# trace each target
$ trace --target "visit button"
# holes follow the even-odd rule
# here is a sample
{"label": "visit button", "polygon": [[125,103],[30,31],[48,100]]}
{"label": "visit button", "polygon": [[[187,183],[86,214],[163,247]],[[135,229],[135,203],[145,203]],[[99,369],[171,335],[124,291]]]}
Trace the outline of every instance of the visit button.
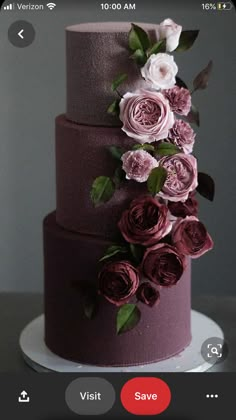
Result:
{"label": "visit button", "polygon": [[169,386],[162,380],[158,378],[150,377],[138,377],[132,379],[125,383],[121,391],[121,401],[124,408],[130,413],[136,415],[156,415],[161,413],[167,409],[170,403],[171,399],[171,394]]}

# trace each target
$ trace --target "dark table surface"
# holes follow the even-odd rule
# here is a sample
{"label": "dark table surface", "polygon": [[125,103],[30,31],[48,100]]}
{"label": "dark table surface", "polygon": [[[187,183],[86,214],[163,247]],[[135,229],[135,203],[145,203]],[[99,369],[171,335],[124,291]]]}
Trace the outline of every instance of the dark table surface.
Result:
{"label": "dark table surface", "polygon": [[[22,358],[19,346],[19,336],[23,328],[32,320],[43,313],[43,296],[39,294],[28,294],[0,293],[0,329],[1,333],[0,346],[0,372],[26,372],[31,370],[25,363]],[[227,359],[222,363],[214,366],[207,372],[236,372],[236,297],[232,297],[198,296],[193,298],[192,305],[193,309],[197,310],[205,314],[217,322],[224,332],[226,341],[229,347],[229,353]]]}

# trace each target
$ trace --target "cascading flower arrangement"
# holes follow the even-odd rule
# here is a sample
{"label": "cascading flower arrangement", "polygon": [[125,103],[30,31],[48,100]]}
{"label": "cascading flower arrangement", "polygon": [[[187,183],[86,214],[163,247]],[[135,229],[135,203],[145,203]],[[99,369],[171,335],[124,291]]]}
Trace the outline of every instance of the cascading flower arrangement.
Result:
{"label": "cascading flower arrangement", "polygon": [[123,96],[116,90],[127,78],[126,74],[119,75],[112,83],[112,90],[118,92],[118,98],[108,107],[108,112],[117,115],[123,123],[122,130],[135,141],[131,150],[124,150],[115,146],[109,147],[112,156],[117,159],[118,165],[114,179],[104,176],[97,177],[92,184],[91,198],[95,206],[105,203],[112,197],[118,184],[120,189],[123,182],[135,181],[141,184],[146,183],[147,193],[137,197],[123,213],[118,224],[122,241],[110,246],[100,260],[102,264],[98,278],[98,293],[118,308],[116,329],[118,334],[130,330],[139,322],[141,315],[139,302],[150,307],[158,304],[161,298],[161,288],[172,287],[178,283],[186,266],[186,258],[198,258],[213,247],[213,242],[203,223],[198,218],[198,204],[196,198],[196,190],[212,202],[214,195],[214,182],[210,176],[198,171],[196,157],[192,154],[196,135],[190,123],[199,125],[199,113],[192,103],[192,95],[197,89],[206,89],[212,66],[212,61],[195,77],[191,94],[186,84],[178,77],[178,67],[171,52],[187,51],[196,40],[199,31],[182,31],[182,27],[167,18],[158,27],[158,41],[152,44],[147,33],[139,26],[132,24],[129,34],[129,48],[132,53],[131,57],[140,68],[140,76],[145,82],[145,87],[134,92],[126,92]]}

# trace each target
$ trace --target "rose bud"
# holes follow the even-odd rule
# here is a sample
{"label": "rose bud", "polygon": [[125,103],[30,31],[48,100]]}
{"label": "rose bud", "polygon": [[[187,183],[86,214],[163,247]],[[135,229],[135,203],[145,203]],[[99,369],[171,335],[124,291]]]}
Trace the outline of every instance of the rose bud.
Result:
{"label": "rose bud", "polygon": [[162,157],[157,164],[167,170],[167,178],[162,189],[158,194],[162,198],[175,202],[180,201],[184,202],[188,197],[190,192],[196,189],[198,182],[197,161],[195,157],[191,155],[187,155],[181,153],[173,155]]}
{"label": "rose bud", "polygon": [[188,216],[184,219],[178,219],[174,225],[172,235],[172,240],[177,249],[183,254],[191,256],[193,258],[197,258],[213,248],[214,243],[212,239],[208,233],[204,225],[194,216]]}
{"label": "rose bud", "polygon": [[124,95],[120,102],[120,118],[123,123],[122,130],[129,136],[141,143],[151,143],[151,142],[167,138],[169,130],[174,125],[174,115],[170,108],[169,102],[161,92],[152,91],[152,90],[141,89],[135,92],[129,92]]}
{"label": "rose bud", "polygon": [[166,205],[161,203],[156,199],[149,196],[143,196],[132,201],[129,208],[123,212],[121,219],[118,224],[120,230],[125,240],[131,243],[140,244],[148,246],[152,245],[156,243],[170,232],[172,225],[168,217],[168,209]]}
{"label": "rose bud", "polygon": [[151,307],[159,303],[160,299],[160,295],[159,291],[155,288],[148,282],[143,282],[139,287],[136,293],[136,296],[138,300],[147,305]]}
{"label": "rose bud", "polygon": [[198,210],[198,203],[195,197],[195,193],[193,192],[189,194],[189,196],[185,202],[169,202],[168,205],[169,210],[173,216],[185,218],[187,216],[197,216]]}
{"label": "rose bud", "polygon": [[130,261],[120,261],[118,262],[111,262],[105,265],[100,272],[98,277],[99,287],[98,285],[99,293],[102,295],[111,303],[115,304],[116,306],[120,306],[128,302],[131,297],[135,295],[139,284],[139,275],[137,269],[131,265]]}
{"label": "rose bud", "polygon": [[160,243],[150,248],[148,248],[143,258],[142,267],[143,275],[158,285],[166,287],[170,287],[176,284],[180,279],[183,273],[185,266],[185,260],[184,256],[180,254],[178,250],[173,246],[164,243]]}

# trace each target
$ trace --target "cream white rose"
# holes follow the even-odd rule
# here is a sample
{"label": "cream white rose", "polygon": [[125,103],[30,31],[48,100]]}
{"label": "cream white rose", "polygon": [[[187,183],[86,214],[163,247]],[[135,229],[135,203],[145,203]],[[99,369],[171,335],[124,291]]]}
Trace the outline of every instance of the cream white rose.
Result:
{"label": "cream white rose", "polygon": [[166,50],[167,52],[171,52],[175,50],[178,47],[180,35],[182,31],[182,26],[181,26],[177,24],[171,19],[165,19],[164,21],[160,23],[159,28],[159,39],[166,39]]}
{"label": "cream white rose", "polygon": [[178,71],[178,68],[174,60],[173,56],[165,53],[159,53],[157,54],[152,54],[149,58],[145,64],[141,69],[141,73],[143,77],[147,82],[151,83],[152,87],[156,89],[167,89],[171,88],[175,85],[176,81],[175,77]]}

